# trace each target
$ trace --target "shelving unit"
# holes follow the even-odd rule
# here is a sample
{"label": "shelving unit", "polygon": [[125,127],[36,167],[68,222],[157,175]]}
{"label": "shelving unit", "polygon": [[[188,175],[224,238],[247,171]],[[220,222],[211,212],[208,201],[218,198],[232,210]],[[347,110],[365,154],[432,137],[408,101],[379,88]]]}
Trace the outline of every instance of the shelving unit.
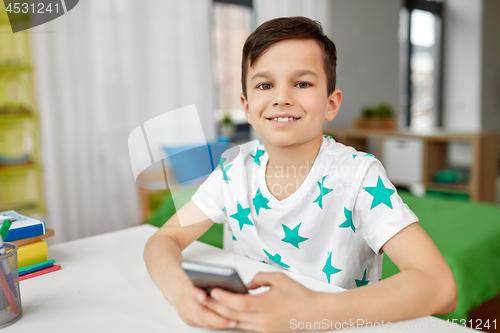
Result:
{"label": "shelving unit", "polygon": [[45,206],[42,187],[43,169],[39,150],[40,142],[40,128],[38,112],[34,94],[33,69],[30,54],[29,32],[12,33],[3,2],[0,7],[0,149],[0,211],[13,209],[28,215],[45,213]]}
{"label": "shelving unit", "polygon": [[[374,138],[377,142],[377,158],[384,162],[384,153],[382,147],[382,143],[385,138],[410,138],[422,140],[423,146],[422,175],[422,183],[426,189],[430,189],[468,194],[473,201],[496,202],[496,179],[498,168],[498,147],[500,140],[500,134],[493,132],[465,133],[453,133],[440,131],[421,133],[409,131],[378,131],[337,128],[325,131],[325,133],[334,137],[337,141],[352,147],[358,150],[367,152],[367,140]],[[450,142],[464,142],[471,145],[473,153],[473,159],[470,168],[470,176],[469,183],[452,185],[432,182],[435,172],[448,168],[448,147]]]}

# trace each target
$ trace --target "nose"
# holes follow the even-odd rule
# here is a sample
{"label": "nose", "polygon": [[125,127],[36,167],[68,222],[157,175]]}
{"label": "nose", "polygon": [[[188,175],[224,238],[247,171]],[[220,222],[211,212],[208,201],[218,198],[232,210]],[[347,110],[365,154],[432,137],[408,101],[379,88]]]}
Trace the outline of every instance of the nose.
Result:
{"label": "nose", "polygon": [[275,87],[275,92],[276,92],[273,103],[273,106],[289,106],[293,105],[293,98],[291,93],[288,89],[287,87],[283,87],[279,88]]}

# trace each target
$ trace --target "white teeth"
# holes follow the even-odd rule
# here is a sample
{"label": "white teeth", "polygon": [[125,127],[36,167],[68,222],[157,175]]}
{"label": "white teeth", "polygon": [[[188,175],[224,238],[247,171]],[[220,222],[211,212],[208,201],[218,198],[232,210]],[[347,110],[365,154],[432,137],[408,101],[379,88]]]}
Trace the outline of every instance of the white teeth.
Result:
{"label": "white teeth", "polygon": [[277,117],[273,118],[269,118],[275,121],[282,122],[286,122],[295,120],[297,118],[291,117]]}

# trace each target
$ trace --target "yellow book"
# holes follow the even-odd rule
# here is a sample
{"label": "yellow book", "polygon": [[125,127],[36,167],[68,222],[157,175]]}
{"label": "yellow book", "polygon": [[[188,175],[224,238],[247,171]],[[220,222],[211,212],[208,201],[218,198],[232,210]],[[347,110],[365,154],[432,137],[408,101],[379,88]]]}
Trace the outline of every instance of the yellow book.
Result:
{"label": "yellow book", "polygon": [[48,249],[46,241],[40,240],[35,242],[18,247],[17,255],[18,257],[18,268],[22,268],[27,266],[36,264],[47,260],[48,256]]}

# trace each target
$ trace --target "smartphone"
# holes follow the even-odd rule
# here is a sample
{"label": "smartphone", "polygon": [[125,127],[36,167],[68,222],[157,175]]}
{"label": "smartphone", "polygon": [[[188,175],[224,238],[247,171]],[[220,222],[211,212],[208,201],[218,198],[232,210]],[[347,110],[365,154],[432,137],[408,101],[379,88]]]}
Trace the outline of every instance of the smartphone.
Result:
{"label": "smartphone", "polygon": [[220,288],[234,293],[247,294],[248,290],[241,280],[235,269],[231,267],[204,263],[184,260],[180,264],[180,266],[186,273],[192,281],[195,286],[206,291],[208,295],[213,288]]}

